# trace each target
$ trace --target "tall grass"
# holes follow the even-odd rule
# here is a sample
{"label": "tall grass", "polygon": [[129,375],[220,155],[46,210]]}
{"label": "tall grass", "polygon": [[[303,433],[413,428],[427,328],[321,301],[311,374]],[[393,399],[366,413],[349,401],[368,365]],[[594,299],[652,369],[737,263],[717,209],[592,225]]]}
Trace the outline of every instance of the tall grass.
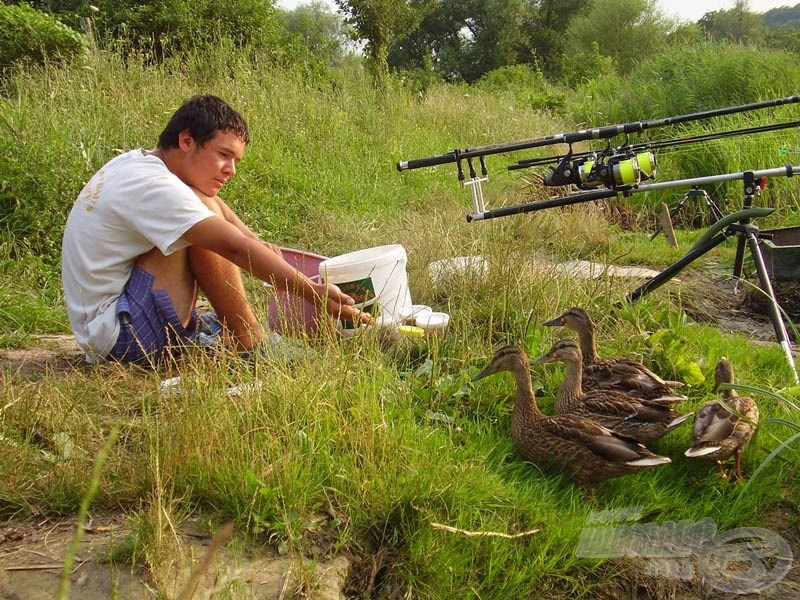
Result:
{"label": "tall grass", "polygon": [[[456,184],[454,165],[398,174],[395,161],[441,153],[457,147],[543,135],[568,128],[550,115],[518,110],[510,97],[446,85],[416,97],[395,83],[379,94],[359,72],[314,79],[308,73],[261,70],[230,56],[199,56],[159,67],[102,56],[82,68],[19,74],[2,104],[6,126],[0,139],[13,196],[31,200],[3,215],[12,246],[19,232],[40,232],[34,246],[51,250],[50,265],[57,261],[57,226],[88,175],[120,148],[153,144],[164,120],[182,98],[198,91],[221,94],[240,108],[253,126],[254,140],[226,196],[258,231],[275,242],[329,255],[382,243],[402,242],[409,254],[408,274],[413,300],[451,313],[451,326],[444,338],[406,339],[388,346],[373,336],[311,340],[314,359],[244,368],[231,357],[194,352],[156,371],[101,364],[35,375],[5,370],[0,395],[0,512],[5,517],[76,513],[89,491],[86,475],[113,431],[117,437],[98,477],[92,511],[123,509],[137,526],[129,559],[147,564],[156,590],[174,589],[167,566],[176,552],[175,529],[191,514],[213,528],[231,520],[246,544],[271,544],[295,558],[349,553],[355,574],[374,569],[373,590],[354,574],[352,594],[375,597],[526,597],[548,594],[592,597],[611,594],[631,565],[577,556],[575,549],[587,519],[598,510],[642,506],[652,523],[713,517],[720,530],[755,524],[779,528],[784,524],[765,520],[770,506],[797,496],[796,457],[791,446],[766,466],[746,490],[718,479],[715,469],[683,459],[691,428],[678,429],[652,448],[673,458],[672,465],[599,485],[595,499],[586,498],[565,478],[521,462],[508,436],[514,389],[510,378],[500,376],[476,385],[469,381],[501,343],[519,343],[533,356],[544,352],[559,334],[539,324],[570,305],[586,306],[597,320],[602,353],[632,355],[669,377],[687,380],[688,411],[710,397],[710,371],[723,353],[736,366],[737,380],[797,400],[783,354],[775,345],[758,345],[688,319],[671,284],[634,304],[619,306],[631,283],[610,278],[580,281],[551,266],[555,262],[577,258],[667,266],[679,253],[660,238],[651,243],[640,233],[623,233],[603,206],[589,205],[468,224],[469,195]],[[798,424],[797,412],[770,398],[759,399],[766,422],[744,456],[748,474],[789,437],[779,420]],[[488,276],[432,280],[427,267],[433,260],[471,254],[484,256],[491,266]],[[490,158],[492,202],[517,203],[532,191]],[[556,368],[533,370],[533,382],[543,411],[550,412],[562,372]],[[5,246],[4,260],[12,269],[23,248]],[[22,318],[29,331],[51,330],[51,323]],[[434,525],[509,536],[465,536]],[[178,375],[182,383],[171,393],[162,391],[161,381]],[[22,158],[40,167],[21,177]],[[266,314],[266,301],[252,286],[259,312]],[[47,297],[57,301],[56,285],[46,283]],[[721,261],[730,261],[730,250],[720,249]]]}

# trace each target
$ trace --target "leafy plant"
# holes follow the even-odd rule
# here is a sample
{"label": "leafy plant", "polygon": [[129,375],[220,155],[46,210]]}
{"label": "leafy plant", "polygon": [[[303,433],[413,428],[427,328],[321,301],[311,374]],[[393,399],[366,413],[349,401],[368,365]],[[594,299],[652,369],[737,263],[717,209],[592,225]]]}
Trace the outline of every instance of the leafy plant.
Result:
{"label": "leafy plant", "polygon": [[31,63],[42,64],[46,62],[56,62],[69,59],[86,53],[91,45],[88,37],[66,26],[55,17],[36,10],[28,4],[23,3],[18,5],[0,5],[0,68],[7,67],[20,62],[27,64]]}

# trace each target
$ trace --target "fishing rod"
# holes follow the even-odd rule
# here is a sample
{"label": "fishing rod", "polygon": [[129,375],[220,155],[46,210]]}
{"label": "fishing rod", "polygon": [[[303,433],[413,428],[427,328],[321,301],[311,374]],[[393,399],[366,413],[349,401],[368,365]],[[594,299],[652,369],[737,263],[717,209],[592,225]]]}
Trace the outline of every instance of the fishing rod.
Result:
{"label": "fishing rod", "polygon": [[479,210],[467,215],[467,222],[490,219],[590,201],[623,196],[629,196],[635,193],[682,186],[692,187],[733,180],[742,179],[747,175],[751,174],[757,179],[782,176],[790,177],[796,174],[800,174],[800,167],[785,165],[787,166],[760,170],[691,178],[633,186],[622,189],[603,189],[569,195],[561,197],[487,210]]}
{"label": "fishing rod", "polygon": [[741,105],[708,110],[676,116],[611,125],[567,133],[562,133],[529,140],[522,140],[454,150],[444,154],[423,158],[396,162],[398,171],[403,171],[451,163],[459,163],[459,178],[463,179],[463,172],[461,168],[461,161],[479,157],[485,171],[484,156],[558,144],[573,144],[582,141],[611,138],[615,136],[641,132],[648,129],[703,119],[780,106],[800,102],[799,94],[786,97]]}
{"label": "fishing rod", "polygon": [[[734,136],[775,131],[788,128],[800,126],[800,120],[791,122],[759,126],[729,131],[695,135],[689,135],[670,140],[647,142],[637,144],[617,146],[614,152],[623,152],[627,151],[636,152],[663,148],[691,143],[696,143],[721,139]],[[508,170],[516,170],[535,166],[539,166],[561,161],[564,157],[556,156],[524,159],[508,167]],[[597,151],[584,151],[586,152],[573,153],[572,157],[576,159],[590,157]]]}
{"label": "fishing rod", "polygon": [[[571,152],[564,156],[555,156],[520,160],[515,164],[508,167],[509,171],[559,162],[543,180],[543,184],[547,186],[575,185],[582,189],[594,188],[601,184],[612,185],[631,185],[643,180],[654,179],[656,170],[655,156],[649,151],[692,143],[700,143],[742,135],[749,135],[780,130],[800,126],[800,121],[757,126],[729,131],[695,135],[689,135],[674,139],[620,146],[599,151]],[[626,161],[632,160],[627,178],[620,176],[609,178],[608,165]]]}

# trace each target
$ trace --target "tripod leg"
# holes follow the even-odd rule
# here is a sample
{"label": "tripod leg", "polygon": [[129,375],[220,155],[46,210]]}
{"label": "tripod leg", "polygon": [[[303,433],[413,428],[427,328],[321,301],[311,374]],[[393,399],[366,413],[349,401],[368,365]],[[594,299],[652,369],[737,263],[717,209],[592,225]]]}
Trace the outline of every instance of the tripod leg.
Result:
{"label": "tripod leg", "polygon": [[738,293],[739,280],[741,279],[742,272],[745,246],[745,242],[744,238],[738,238],[733,270],[733,277],[735,281],[734,286],[734,294]]}
{"label": "tripod leg", "polygon": [[[746,240],[744,236],[740,236],[737,243],[733,272],[733,276],[735,280],[734,291],[735,295],[738,291],[738,283],[741,278]],[[755,185],[754,173],[751,171],[743,173],[744,194],[743,209],[749,209],[752,205],[752,199],[757,189]],[[749,223],[749,219],[742,219],[739,225],[745,225]]]}
{"label": "tripod leg", "polygon": [[629,302],[632,302],[649,292],[660,286],[671,278],[689,264],[715,247],[723,242],[728,236],[727,230],[718,234],[700,246],[692,249],[680,259],[662,271],[628,294],[625,299]]}
{"label": "tripod leg", "polygon": [[746,240],[750,248],[756,269],[762,289],[768,297],[768,303],[770,315],[777,339],[783,349],[794,375],[795,383],[800,385],[800,378],[797,371],[782,314],[767,272],[758,238],[753,227],[748,227],[746,231]]}
{"label": "tripod leg", "polygon": [[707,205],[711,213],[715,220],[718,220],[724,217],[724,215],[721,210],[716,203],[707,196]]}

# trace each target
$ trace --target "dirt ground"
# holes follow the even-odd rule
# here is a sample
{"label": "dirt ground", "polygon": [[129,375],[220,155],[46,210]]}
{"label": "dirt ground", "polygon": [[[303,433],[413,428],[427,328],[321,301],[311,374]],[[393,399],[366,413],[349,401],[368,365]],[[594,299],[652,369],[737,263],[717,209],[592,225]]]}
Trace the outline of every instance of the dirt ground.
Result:
{"label": "dirt ground", "polygon": [[[0,525],[0,597],[4,600],[52,600],[64,589],[69,591],[65,598],[109,599],[202,598],[229,597],[260,599],[305,598],[320,600],[340,600],[350,566],[349,560],[342,556],[326,562],[299,561],[270,550],[262,550],[256,555],[233,554],[225,545],[228,540],[226,532],[210,535],[193,531],[190,523],[179,532],[180,556],[170,564],[168,581],[173,582],[171,589],[157,590],[153,588],[145,570],[140,566],[126,564],[116,565],[107,561],[113,550],[121,545],[130,531],[123,516],[92,517],[84,527],[76,548],[72,550],[77,528],[75,519],[44,519],[40,521],[17,521]],[[68,588],[61,587],[66,556],[72,556]],[[236,596],[228,596],[234,589]]]}
{"label": "dirt ground", "polygon": [[[65,556],[73,555],[69,597],[139,599],[159,598],[159,592],[150,586],[146,572],[135,566],[115,567],[105,559],[130,531],[123,515],[92,518],[86,525],[76,549],[68,551],[75,537],[77,519],[29,521],[16,520],[0,523],[0,600],[43,600],[57,597]],[[235,556],[210,536],[196,533],[189,528],[180,532],[181,557],[174,566],[175,589],[166,591],[170,598],[212,598],[234,586],[244,598],[297,598],[344,599],[345,584],[352,564],[344,556],[325,563],[304,565],[276,553],[264,552],[249,557]],[[707,271],[681,277],[680,294],[687,313],[694,320],[714,323],[724,331],[740,333],[759,343],[775,343],[775,332],[761,295],[744,287],[734,295],[732,279],[728,275]],[[0,376],[10,371],[32,376],[38,373],[71,369],[82,363],[83,357],[71,336],[46,336],[34,346],[23,350],[0,350]],[[785,579],[757,596],[778,600],[800,598],[800,535],[788,512],[778,515],[769,526],[789,540],[794,556],[792,567]],[[695,588],[668,581],[655,584],[645,578],[620,591],[621,597],[640,598],[664,598],[729,597],[712,590],[707,594]],[[779,284],[775,286],[779,303],[794,321],[800,320],[800,291],[797,284]],[[797,353],[797,345],[792,340],[792,349]]]}

